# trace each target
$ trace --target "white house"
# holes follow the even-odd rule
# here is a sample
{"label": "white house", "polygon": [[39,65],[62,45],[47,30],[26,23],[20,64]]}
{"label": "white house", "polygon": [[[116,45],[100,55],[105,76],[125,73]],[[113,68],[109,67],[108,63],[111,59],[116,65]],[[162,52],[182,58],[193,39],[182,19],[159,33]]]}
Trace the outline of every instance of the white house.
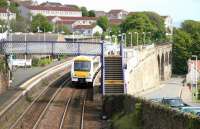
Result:
{"label": "white house", "polygon": [[200,80],[200,60],[197,61],[197,66],[196,64],[196,60],[188,60],[188,73],[186,77],[187,83],[194,84],[196,84],[196,77],[197,75],[197,80]]}
{"label": "white house", "polygon": [[78,9],[74,7],[70,6],[52,6],[36,5],[38,6],[32,5],[28,5],[30,6],[25,5],[21,5],[19,8],[20,12],[23,17],[30,18],[31,20],[31,17],[37,15],[37,14],[41,14],[45,16],[49,16],[66,17],[82,17],[82,12]]}
{"label": "white house", "polygon": [[82,25],[91,25],[96,23],[97,19],[96,17],[47,17],[49,20],[50,21],[54,24],[58,24],[56,23],[67,26],[70,31],[73,31],[73,29],[75,26]]}
{"label": "white house", "polygon": [[102,34],[103,32],[103,30],[100,26],[96,25],[78,25],[74,27],[73,30],[75,32],[79,34],[82,34],[87,36],[91,36],[95,34],[96,33]]}
{"label": "white house", "polygon": [[118,10],[110,10],[107,14],[108,18],[111,19],[125,19],[128,14],[128,12],[124,10],[120,9]]}
{"label": "white house", "polygon": [[164,22],[166,30],[166,35],[172,35],[173,33],[173,20],[171,16],[163,16],[164,20]]}
{"label": "white house", "polygon": [[[8,13],[6,8],[0,8],[0,20],[2,20],[7,21],[8,17]],[[16,13],[11,12],[10,10],[9,12],[9,19],[11,20],[15,20],[16,18]]]}

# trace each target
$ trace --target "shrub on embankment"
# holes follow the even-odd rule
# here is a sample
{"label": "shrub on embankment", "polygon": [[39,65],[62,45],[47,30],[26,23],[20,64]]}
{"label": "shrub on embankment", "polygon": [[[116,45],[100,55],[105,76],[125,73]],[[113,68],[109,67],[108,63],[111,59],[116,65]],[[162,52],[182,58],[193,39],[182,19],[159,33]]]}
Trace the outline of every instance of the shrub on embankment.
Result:
{"label": "shrub on embankment", "polygon": [[108,96],[104,97],[104,106],[103,104],[105,114],[111,119],[110,125],[112,129],[200,129],[200,119],[196,116],[188,114],[184,114],[178,111],[162,105],[153,103],[142,99],[129,96],[125,96],[121,95],[122,96]]}
{"label": "shrub on embankment", "polygon": [[39,59],[37,58],[33,58],[32,63],[32,65],[36,67],[40,66],[43,67],[51,63],[53,61],[51,59],[47,58],[43,58]]}

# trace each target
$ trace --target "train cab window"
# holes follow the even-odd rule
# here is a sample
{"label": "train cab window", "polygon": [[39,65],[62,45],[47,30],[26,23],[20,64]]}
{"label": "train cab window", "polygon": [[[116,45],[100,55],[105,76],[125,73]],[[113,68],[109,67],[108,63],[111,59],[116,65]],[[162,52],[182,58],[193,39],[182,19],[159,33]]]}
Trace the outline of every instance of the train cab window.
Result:
{"label": "train cab window", "polygon": [[74,71],[90,71],[91,67],[91,62],[87,61],[75,61],[74,64]]}

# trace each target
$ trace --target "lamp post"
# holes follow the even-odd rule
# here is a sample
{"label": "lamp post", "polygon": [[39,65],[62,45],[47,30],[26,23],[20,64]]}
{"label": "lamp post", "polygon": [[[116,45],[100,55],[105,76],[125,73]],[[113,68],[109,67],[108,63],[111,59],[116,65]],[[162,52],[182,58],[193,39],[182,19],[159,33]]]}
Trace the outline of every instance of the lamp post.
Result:
{"label": "lamp post", "polygon": [[127,33],[131,35],[131,49],[133,45],[132,43],[133,39],[132,40],[133,36],[132,32]]}
{"label": "lamp post", "polygon": [[[126,48],[126,33],[122,33],[122,38],[124,42]],[[124,35],[124,39],[123,37]]]}
{"label": "lamp post", "polygon": [[145,45],[146,33],[147,32],[143,32],[143,36],[144,34],[143,39],[143,45]]}
{"label": "lamp post", "polygon": [[139,38],[138,36],[138,32],[133,32],[136,34],[136,39],[137,45],[138,47]]}
{"label": "lamp post", "polygon": [[8,6],[7,9],[7,39],[9,39],[10,27],[10,13],[9,9],[10,5],[10,1],[7,1]]}
{"label": "lamp post", "polygon": [[149,36],[149,43],[151,43],[151,32],[148,32]]}
{"label": "lamp post", "polygon": [[197,62],[198,58],[197,55],[192,55],[192,57],[194,57],[196,61],[194,62],[196,62],[195,65],[195,70],[196,68],[195,73],[195,86],[196,90],[195,95],[196,93],[196,99],[198,99],[198,95],[197,97],[198,93],[198,89],[197,78],[197,70],[198,70],[197,66]]}
{"label": "lamp post", "polygon": [[71,33],[73,34],[73,42],[74,44],[74,40],[75,36],[74,38],[75,34],[74,36],[75,32]]}
{"label": "lamp post", "polygon": [[112,37],[114,38],[114,42],[116,45],[117,40],[117,36],[116,35],[112,35]]}
{"label": "lamp post", "polygon": [[0,25],[1,31],[2,34],[3,32],[3,25]]}
{"label": "lamp post", "polygon": [[44,41],[46,41],[45,29],[44,27]]}

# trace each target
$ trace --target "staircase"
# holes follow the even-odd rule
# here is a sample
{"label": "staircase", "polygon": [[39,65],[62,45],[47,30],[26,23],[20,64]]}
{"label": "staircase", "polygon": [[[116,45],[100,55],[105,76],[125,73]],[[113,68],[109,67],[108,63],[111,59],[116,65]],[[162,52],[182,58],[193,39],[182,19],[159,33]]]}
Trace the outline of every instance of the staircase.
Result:
{"label": "staircase", "polygon": [[105,95],[111,95],[124,94],[124,83],[122,63],[122,57],[120,56],[106,56],[104,59],[105,68],[104,71],[104,76],[105,74],[104,78],[105,82],[104,85],[105,91]]}

